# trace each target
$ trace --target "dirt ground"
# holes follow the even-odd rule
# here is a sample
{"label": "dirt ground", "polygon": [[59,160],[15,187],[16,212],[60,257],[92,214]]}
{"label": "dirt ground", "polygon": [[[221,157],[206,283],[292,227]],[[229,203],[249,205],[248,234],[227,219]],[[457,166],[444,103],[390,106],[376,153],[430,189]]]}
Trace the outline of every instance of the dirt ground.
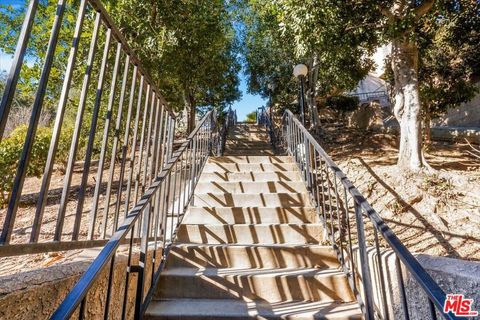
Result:
{"label": "dirt ground", "polygon": [[[41,183],[41,179],[33,177],[28,177],[25,182],[21,199],[11,239],[12,244],[28,243],[31,231],[36,208],[36,203]],[[6,275],[22,271],[26,271],[42,267],[46,267],[70,261],[78,255],[82,250],[72,250],[61,252],[56,252],[0,258],[0,276]],[[39,242],[45,242],[52,241],[54,236],[60,199],[63,186],[63,172],[56,170],[52,176],[49,195],[44,212]],[[77,163],[72,178],[71,191],[66,211],[65,220],[62,236],[63,241],[71,240],[75,217],[76,207],[78,203],[77,196],[80,186],[83,167],[82,163]],[[94,163],[90,171],[80,226],[79,240],[86,240],[88,231],[89,219],[95,185],[95,179],[97,171],[96,163]],[[97,226],[94,239],[101,239],[100,231],[102,223],[106,197],[105,196],[109,172],[108,167],[103,173],[101,189],[102,191],[99,197],[99,212],[97,218]],[[115,172],[109,211],[108,215],[106,236],[108,237],[112,234],[113,218],[115,208],[119,174],[119,165],[117,164]],[[6,209],[0,209],[0,220],[2,224],[5,217]],[[120,212],[121,221],[124,215],[124,207],[122,206]],[[122,198],[125,199],[126,190],[125,185]]]}
{"label": "dirt ground", "polygon": [[471,260],[480,260],[480,159],[473,157],[466,151],[471,149],[468,145],[440,142],[433,142],[425,154],[427,161],[434,170],[432,174],[415,174],[402,172],[396,167],[397,155],[397,138],[392,134],[368,132],[345,128],[337,125],[329,125],[320,139],[325,149],[353,183],[393,230],[404,244],[413,252]]}
{"label": "dirt ground", "polygon": [[[79,256],[84,250],[61,251],[6,257],[0,257],[0,283],[2,276],[7,276],[13,274],[70,262]],[[10,244],[25,244],[29,242],[40,187],[41,179],[29,176],[25,181]],[[44,213],[39,242],[53,242],[59,206],[64,180],[64,173],[57,169],[52,176],[49,194]],[[62,236],[62,241],[69,241],[72,237],[76,210],[78,203],[78,194],[80,187],[83,169],[83,163],[77,162],[73,173]],[[88,229],[90,223],[98,165],[94,161],[89,173],[83,210],[80,225],[79,240],[88,240]],[[109,169],[107,165],[103,172],[102,183],[100,189],[97,214],[93,239],[99,240],[103,239],[102,233],[106,201],[106,193],[109,176]],[[113,225],[117,200],[120,172],[120,164],[116,163],[107,219],[105,238],[107,239],[113,234]],[[118,218],[118,225],[122,224],[125,214],[125,201],[127,193],[127,181],[131,171],[127,164],[123,185],[120,208]],[[129,210],[133,207],[135,196],[134,187],[135,183],[132,182],[131,195],[129,203]],[[143,191],[141,182],[144,171],[139,174],[140,180],[137,197],[141,197]],[[5,218],[6,210],[4,207],[0,212],[0,228]],[[144,163],[139,167],[144,168]],[[179,179],[176,184],[181,184]],[[135,173],[132,179],[135,180]]]}

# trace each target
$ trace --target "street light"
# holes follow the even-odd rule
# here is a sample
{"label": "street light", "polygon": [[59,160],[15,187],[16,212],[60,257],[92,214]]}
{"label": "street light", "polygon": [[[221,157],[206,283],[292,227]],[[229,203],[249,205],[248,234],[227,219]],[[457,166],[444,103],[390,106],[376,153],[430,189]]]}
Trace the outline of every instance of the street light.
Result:
{"label": "street light", "polygon": [[272,97],[274,89],[275,89],[275,85],[272,83],[268,83],[267,88],[268,86],[269,96],[269,110],[270,118],[272,121],[272,125],[273,123],[273,119],[272,115],[273,105]]}
{"label": "street light", "polygon": [[305,97],[304,88],[305,78],[308,72],[308,69],[306,65],[302,64],[299,64],[294,67],[293,71],[293,75],[300,80],[300,116],[302,124],[305,125],[304,106],[305,101]]}

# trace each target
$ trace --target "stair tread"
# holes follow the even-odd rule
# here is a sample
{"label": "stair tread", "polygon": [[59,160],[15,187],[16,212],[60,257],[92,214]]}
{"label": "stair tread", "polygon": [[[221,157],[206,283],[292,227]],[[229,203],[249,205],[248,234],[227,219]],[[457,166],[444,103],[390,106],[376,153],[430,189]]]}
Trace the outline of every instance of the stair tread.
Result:
{"label": "stair tread", "polygon": [[200,210],[200,209],[204,210],[213,211],[235,211],[240,212],[240,210],[247,210],[251,211],[253,210],[258,211],[262,211],[262,210],[266,211],[270,210],[281,211],[288,211],[292,212],[292,210],[303,211],[316,210],[316,208],[312,206],[304,205],[306,206],[293,206],[289,207],[269,206],[264,207],[254,206],[244,206],[240,207],[236,206],[227,207],[223,206],[205,206],[198,205],[194,206],[190,206],[186,213],[188,213],[191,209],[196,210]]}
{"label": "stair tread", "polygon": [[285,301],[274,303],[270,303],[259,300],[247,301],[228,299],[178,299],[174,300],[153,300],[146,311],[146,318],[158,315],[165,316],[177,316],[183,319],[186,317],[209,319],[216,318],[226,319],[237,318],[254,318],[258,316],[263,317],[285,319],[363,319],[359,306],[357,302],[337,302]]}
{"label": "stair tread", "polygon": [[261,268],[265,269],[270,268],[320,268],[333,267],[338,268],[340,265],[337,258],[337,254],[330,246],[314,245],[292,245],[288,244],[284,245],[266,245],[262,244],[250,245],[230,244],[232,245],[218,244],[174,244],[171,248],[170,255],[171,259],[167,263],[167,268],[180,267],[193,267],[236,268]]}
{"label": "stair tread", "polygon": [[299,248],[315,250],[318,249],[329,251],[333,253],[335,252],[333,248],[329,245],[313,244],[208,244],[210,243],[202,244],[180,243],[171,245],[174,247],[199,247],[197,248],[205,247],[228,248],[257,248],[280,249],[299,249]]}
{"label": "stair tread", "polygon": [[246,227],[257,226],[263,227],[266,226],[310,226],[314,227],[316,226],[320,227],[324,226],[320,223],[313,223],[307,222],[309,223],[263,223],[245,224],[237,223],[231,224],[227,224],[229,223],[218,225],[220,224],[210,224],[206,223],[198,224],[194,224],[186,223],[181,225],[190,226],[190,225],[195,226],[202,225],[207,227],[210,226],[216,227],[223,226],[227,227],[236,226]]}
{"label": "stair tread", "polygon": [[342,271],[337,268],[321,268],[317,267],[301,268],[296,267],[288,268],[227,268],[205,267],[201,268],[177,267],[166,268],[161,275],[168,276],[189,276],[194,277],[198,276],[211,277],[226,277],[230,276],[241,277],[255,277],[259,276],[272,277],[295,277],[299,276],[306,277],[330,277],[339,276],[344,277],[345,275]]}
{"label": "stair tread", "polygon": [[207,161],[207,163],[293,163],[293,160],[291,156],[279,156],[271,155],[267,156],[251,155],[239,155],[235,156],[228,156],[210,157]]}

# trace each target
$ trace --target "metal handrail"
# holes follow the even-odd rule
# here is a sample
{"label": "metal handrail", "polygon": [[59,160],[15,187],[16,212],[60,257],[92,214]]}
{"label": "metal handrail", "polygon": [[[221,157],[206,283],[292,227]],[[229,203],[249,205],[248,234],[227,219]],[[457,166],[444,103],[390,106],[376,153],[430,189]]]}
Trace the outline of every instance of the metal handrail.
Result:
{"label": "metal handrail", "polygon": [[215,156],[222,156],[225,149],[226,142],[228,133],[231,127],[237,124],[237,116],[235,111],[229,108],[225,115],[224,121],[222,122],[221,126],[217,128],[214,138],[211,143],[217,146],[212,149]]}
{"label": "metal handrail", "polygon": [[[288,154],[292,156],[302,172],[302,176],[311,194],[327,235],[337,253],[343,269],[349,278],[350,284],[362,306],[364,314],[367,319],[389,319],[389,313],[387,309],[386,286],[392,284],[390,279],[384,279],[384,267],[381,258],[382,254],[378,234],[382,236],[388,246],[395,254],[395,261],[400,297],[405,318],[408,319],[408,303],[406,295],[405,286],[400,263],[404,266],[427,296],[432,319],[436,319],[436,309],[446,319],[457,319],[455,315],[443,313],[443,308],[446,298],[446,294],[415,258],[335,163],[291,111],[287,110],[283,117],[282,123],[283,142],[286,146]],[[374,291],[371,276],[371,267],[369,262],[365,232],[365,224],[370,221],[373,227],[376,258],[374,262],[380,273],[380,282],[379,286],[381,301],[375,301]],[[357,231],[357,242],[353,243],[350,219],[352,213]],[[359,254],[359,265],[355,265],[353,248],[354,244],[358,246]],[[356,287],[361,273],[363,292]],[[353,201],[353,210],[349,210],[349,196]],[[382,310],[374,307],[382,305]],[[343,196],[341,191],[339,187],[343,187]]]}
{"label": "metal handrail", "polygon": [[266,108],[262,106],[262,107],[258,108],[257,113],[257,124],[264,125],[269,135],[269,140],[273,148],[277,148],[277,136],[275,133],[275,128],[273,120],[270,115],[266,110]]}
{"label": "metal handrail", "polygon": [[[137,273],[137,280],[134,319],[141,317],[150,300],[169,252],[169,248],[174,240],[185,211],[189,204],[203,167],[211,151],[212,147],[210,143],[216,122],[216,112],[210,110],[199,123],[187,139],[173,155],[171,159],[127,216],[127,217],[63,301],[51,317],[51,319],[67,319],[79,308],[80,318],[83,318],[87,295],[92,286],[97,283],[102,272],[110,268],[107,284],[107,298],[104,308],[104,315],[107,319],[109,315],[110,296],[112,291],[112,271],[115,267],[115,254],[130,233],[128,253],[128,264],[125,278],[125,287],[123,301],[122,319],[126,317],[128,298],[129,280],[131,273]],[[134,229],[141,226],[140,262],[135,266],[132,262],[132,252]],[[149,266],[152,271],[151,281],[147,281],[146,270]],[[160,258],[156,260],[156,254],[160,249],[162,253]],[[144,294],[145,289],[149,289],[145,298]]]}
{"label": "metal handrail", "polygon": [[[130,47],[99,0],[80,0],[68,60],[64,72],[63,82],[54,121],[51,140],[36,206],[36,212],[32,217],[30,234],[15,237],[15,243],[10,243],[14,231],[21,198],[39,122],[58,44],[67,4],[67,0],[59,0],[57,7],[44,62],[33,104],[26,136],[13,184],[0,236],[0,257],[21,254],[91,247],[97,246],[100,239],[106,240],[115,231],[123,216],[136,202],[138,198],[149,185],[155,173],[163,168],[171,156],[173,136],[175,129],[175,116],[150,76]],[[40,235],[45,223],[44,214],[55,164],[58,160],[59,141],[65,128],[64,116],[73,97],[79,99],[73,131],[68,157],[58,212],[54,220],[55,228],[52,236]],[[16,88],[32,32],[39,0],[30,0],[19,37],[14,58],[0,105],[0,141],[11,111],[12,100],[17,92]],[[90,43],[83,81],[78,88],[78,97],[72,87],[74,73],[81,65],[78,57],[82,33],[87,28],[91,29]],[[66,229],[67,209],[72,191],[72,177],[79,158],[83,160],[80,183],[72,228]],[[98,160],[92,206],[87,220],[83,215],[84,205],[87,200],[88,180],[94,160]],[[103,127],[103,133],[98,154],[94,154],[97,129]],[[82,136],[86,137],[85,154],[80,154]],[[103,191],[102,180],[108,185],[103,200],[99,200]],[[120,175],[116,189],[114,179],[118,170]],[[115,198],[115,207],[110,209],[111,198]],[[108,178],[102,177],[108,169]],[[93,23],[86,18],[94,17]],[[96,81],[96,86],[91,85],[91,81]],[[88,109],[92,105],[91,117]],[[108,93],[108,99],[101,98]],[[118,158],[121,163],[119,168],[117,162]],[[128,192],[123,192],[125,186]]]}

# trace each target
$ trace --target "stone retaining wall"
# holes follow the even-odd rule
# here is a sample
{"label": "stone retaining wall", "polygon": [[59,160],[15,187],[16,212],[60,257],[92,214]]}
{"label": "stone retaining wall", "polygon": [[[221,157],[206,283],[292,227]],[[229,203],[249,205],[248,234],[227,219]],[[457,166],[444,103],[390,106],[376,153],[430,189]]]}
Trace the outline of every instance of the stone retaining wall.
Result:
{"label": "stone retaining wall", "polygon": [[[74,261],[70,263],[12,275],[0,277],[0,319],[16,319],[29,320],[48,319],[88,267],[101,249],[89,249],[82,252]],[[122,310],[127,262],[127,253],[125,248],[116,255],[110,306],[109,319],[120,319]],[[105,306],[109,266],[101,274],[87,296],[85,314],[87,319],[103,319],[103,311]],[[129,281],[128,289],[127,318],[133,318],[133,305],[137,284],[137,274],[132,274]],[[152,273],[151,268],[147,268],[146,277],[145,293],[148,291]],[[135,251],[132,255],[133,264],[137,264],[139,253]],[[157,250],[157,257],[161,255],[161,250]],[[150,251],[148,257],[152,255],[154,251]],[[78,309],[73,318],[78,316]]]}
{"label": "stone retaining wall", "polygon": [[[432,256],[421,254],[413,254],[424,268],[440,286],[447,293],[464,294],[466,298],[474,299],[474,303],[473,310],[480,311],[480,263],[449,258]],[[383,267],[383,275],[386,282],[387,311],[390,319],[404,319],[404,310],[401,303],[399,286],[395,255],[392,250],[383,250],[381,256]],[[402,263],[402,275],[405,283],[405,287],[409,311],[410,319],[415,320],[420,320],[431,319],[427,296]],[[368,252],[370,268],[370,274],[372,279],[374,291],[375,309],[380,310],[383,315],[384,306],[382,302],[380,286],[379,270],[376,262],[377,256],[375,248],[369,248]],[[361,277],[357,287],[363,292]],[[359,261],[358,249],[355,249],[356,254],[355,261]],[[441,317],[438,312],[439,320]]]}

